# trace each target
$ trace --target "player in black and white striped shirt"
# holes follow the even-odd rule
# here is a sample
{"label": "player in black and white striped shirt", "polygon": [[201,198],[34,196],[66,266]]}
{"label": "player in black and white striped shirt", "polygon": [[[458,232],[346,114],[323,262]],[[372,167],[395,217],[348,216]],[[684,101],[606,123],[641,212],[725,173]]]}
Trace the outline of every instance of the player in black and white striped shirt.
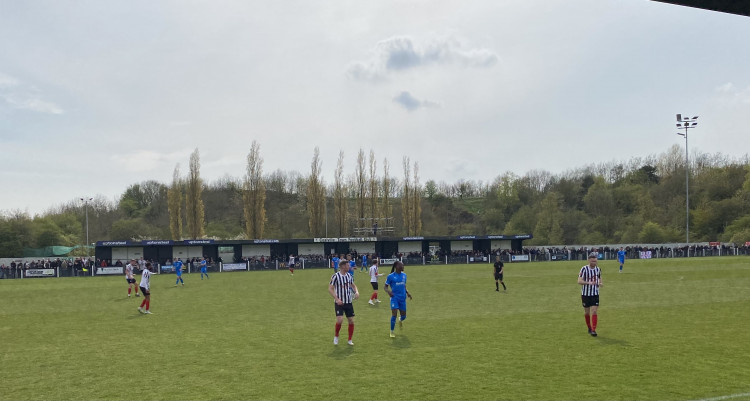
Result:
{"label": "player in black and white striped shirt", "polygon": [[[333,341],[334,345],[338,345],[339,334],[342,324],[344,315],[346,315],[348,322],[348,344],[353,346],[352,338],[354,330],[354,311],[352,301],[359,298],[359,293],[357,288],[353,281],[353,277],[348,273],[349,269],[349,262],[345,260],[339,262],[339,271],[332,275],[329,287],[329,293],[334,298],[335,302],[336,323],[335,328],[335,336]],[[350,289],[354,291],[353,294]]]}
{"label": "player in black and white striped shirt", "polygon": [[585,315],[585,320],[588,327],[588,331],[591,336],[597,336],[596,330],[597,322],[597,312],[599,304],[599,289],[602,285],[601,276],[601,271],[597,264],[597,253],[591,252],[588,257],[588,265],[583,266],[579,273],[578,280],[578,284],[582,286],[581,297]]}

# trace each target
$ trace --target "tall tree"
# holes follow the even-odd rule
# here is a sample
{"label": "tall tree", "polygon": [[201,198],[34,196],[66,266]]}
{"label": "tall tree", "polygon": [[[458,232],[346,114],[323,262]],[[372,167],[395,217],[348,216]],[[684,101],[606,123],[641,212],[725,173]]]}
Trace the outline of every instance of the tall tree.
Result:
{"label": "tall tree", "polygon": [[344,152],[340,151],[335,174],[334,192],[333,196],[334,200],[335,224],[339,236],[344,236],[348,235],[347,224],[346,226],[347,216],[347,198],[344,183],[343,170]]}
{"label": "tall tree", "polygon": [[173,240],[178,240],[182,239],[183,222],[182,219],[182,202],[183,198],[182,183],[180,176],[179,164],[177,164],[174,170],[172,184],[168,190],[167,194],[168,202],[168,208],[170,232]]}
{"label": "tall tree", "polygon": [[204,206],[202,198],[203,182],[200,176],[200,159],[197,147],[190,157],[189,174],[187,181],[186,205],[187,227],[188,234],[192,239],[196,239],[205,237],[205,215]]}
{"label": "tall tree", "polygon": [[383,165],[382,191],[383,197],[381,210],[383,219],[387,223],[385,227],[381,227],[384,231],[390,228],[386,227],[391,225],[392,215],[391,195],[392,187],[392,183],[391,179],[389,175],[389,164],[387,158],[384,158]]}
{"label": "tall tree", "polygon": [[321,237],[325,234],[324,219],[324,203],[325,199],[324,186],[321,177],[321,172],[322,164],[320,160],[318,147],[316,147],[311,165],[311,173],[308,181],[307,196],[308,202],[309,222],[310,234],[314,237]]}
{"label": "tall tree", "polygon": [[245,224],[245,234],[248,239],[263,238],[266,216],[265,202],[266,196],[265,184],[262,175],[262,168],[263,160],[259,154],[259,144],[254,140],[251,146],[251,150],[247,157],[247,169],[245,179],[243,185],[243,204]]}
{"label": "tall tree", "polygon": [[360,149],[358,153],[355,180],[356,185],[355,204],[355,227],[360,228],[370,225],[365,223],[365,213],[367,202],[367,187],[366,164],[365,155],[363,149]]}
{"label": "tall tree", "polygon": [[411,222],[413,235],[421,235],[422,230],[421,205],[422,193],[419,175],[419,165],[415,161],[413,171],[412,196],[410,211],[412,213]]}
{"label": "tall tree", "polygon": [[380,217],[378,209],[378,199],[379,195],[378,191],[377,168],[377,163],[375,157],[374,151],[370,149],[369,162],[369,183],[368,194],[369,208],[368,213],[371,218],[373,223],[378,221],[379,217]]}
{"label": "tall tree", "polygon": [[413,204],[411,182],[411,164],[408,156],[403,156],[403,165],[404,177],[401,198],[402,210],[403,228],[406,236],[414,235],[412,222],[413,216],[412,206]]}

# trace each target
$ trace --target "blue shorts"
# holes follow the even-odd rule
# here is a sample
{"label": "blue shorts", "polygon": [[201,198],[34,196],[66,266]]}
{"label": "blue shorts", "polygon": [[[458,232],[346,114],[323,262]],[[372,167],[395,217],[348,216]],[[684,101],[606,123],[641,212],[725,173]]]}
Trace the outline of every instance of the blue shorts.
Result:
{"label": "blue shorts", "polygon": [[182,274],[182,270],[180,269],[176,269],[175,272],[177,276],[181,276]]}
{"label": "blue shorts", "polygon": [[202,272],[200,273],[207,273],[207,268],[205,267],[201,267],[200,271]]}
{"label": "blue shorts", "polygon": [[393,296],[390,300],[390,307],[392,310],[395,309],[406,311],[406,299],[401,299],[401,300],[394,297]]}

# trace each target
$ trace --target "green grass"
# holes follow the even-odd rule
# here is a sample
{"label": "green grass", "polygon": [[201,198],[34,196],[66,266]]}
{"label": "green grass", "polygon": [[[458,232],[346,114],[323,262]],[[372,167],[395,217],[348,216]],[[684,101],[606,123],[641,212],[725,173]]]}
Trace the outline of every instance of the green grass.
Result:
{"label": "green grass", "polygon": [[185,275],[186,287],[173,288],[174,275],[153,276],[152,316],[136,312],[141,298],[127,299],[124,277],[0,280],[0,337],[4,346],[0,357],[0,399],[181,399],[440,400],[450,399],[573,400],[640,400],[749,399],[750,389],[750,258],[729,257],[656,260],[628,260],[624,274],[618,274],[615,262],[602,260],[603,282],[597,339],[587,336],[576,277],[582,262],[506,263],[507,293],[495,293],[491,265],[406,266],[413,301],[408,301],[408,318],[394,340],[388,337],[390,313],[384,291],[379,291],[384,302],[375,308],[366,304],[371,290],[365,273],[355,273],[363,299],[356,302],[355,346],[332,346],[334,319],[333,302],[326,290],[331,270],[298,270],[292,278],[287,271],[217,273],[202,282],[197,274]]}

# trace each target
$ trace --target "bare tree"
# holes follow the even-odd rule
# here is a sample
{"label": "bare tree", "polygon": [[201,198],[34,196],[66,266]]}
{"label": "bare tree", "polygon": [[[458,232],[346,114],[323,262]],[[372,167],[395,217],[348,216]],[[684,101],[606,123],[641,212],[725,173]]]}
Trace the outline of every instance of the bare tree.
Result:
{"label": "bare tree", "polygon": [[183,186],[180,176],[179,164],[177,164],[174,170],[172,184],[167,193],[168,203],[168,209],[170,225],[170,232],[173,240],[178,240],[182,239],[183,222],[182,217]]}
{"label": "bare tree", "polygon": [[392,208],[391,201],[392,195],[391,193],[393,189],[392,186],[392,181],[389,175],[389,165],[388,160],[384,157],[383,166],[382,191],[383,197],[381,210],[382,212],[382,216],[387,222],[392,216]]}
{"label": "bare tree", "polygon": [[321,163],[319,155],[319,149],[317,146],[314,151],[314,156],[311,165],[311,172],[308,184],[307,193],[309,217],[309,224],[310,232],[313,237],[322,237],[324,233],[324,199],[325,201],[324,186],[321,177]]}
{"label": "bare tree", "polygon": [[367,187],[366,164],[364,152],[361,148],[358,153],[355,179],[357,191],[355,195],[355,203],[356,207],[355,216],[355,227],[362,228],[364,225],[365,212],[367,201]]}
{"label": "bare tree", "polygon": [[343,168],[344,152],[340,151],[335,173],[334,194],[333,192],[334,202],[335,224],[338,229],[338,234],[341,236],[349,235],[346,224],[347,218],[347,199],[343,179]]}
{"label": "bare tree", "polygon": [[263,160],[259,154],[259,144],[254,140],[251,146],[251,150],[247,157],[247,170],[243,186],[243,199],[245,226],[245,233],[248,239],[259,238],[263,238],[266,219],[266,212],[265,205],[266,193],[265,184],[262,175],[262,168]]}
{"label": "bare tree", "polygon": [[417,162],[415,162],[413,172],[412,195],[412,205],[410,209],[412,214],[411,221],[413,235],[421,235],[422,228],[421,209],[421,204],[422,192],[419,177],[419,166]]}
{"label": "bare tree", "polygon": [[369,214],[375,223],[379,217],[378,204],[379,193],[378,192],[377,167],[377,163],[375,157],[374,151],[370,149],[369,162],[369,187],[368,191],[369,209]]}
{"label": "bare tree", "polygon": [[413,227],[412,222],[413,214],[412,209],[411,166],[409,157],[404,156],[403,161],[404,181],[403,181],[401,197],[402,210],[403,226],[407,236],[414,234],[412,230]]}
{"label": "bare tree", "polygon": [[200,176],[200,159],[197,147],[190,157],[190,169],[187,184],[186,204],[187,226],[188,234],[191,238],[196,239],[205,237],[205,215],[204,206],[202,198],[203,182]]}

